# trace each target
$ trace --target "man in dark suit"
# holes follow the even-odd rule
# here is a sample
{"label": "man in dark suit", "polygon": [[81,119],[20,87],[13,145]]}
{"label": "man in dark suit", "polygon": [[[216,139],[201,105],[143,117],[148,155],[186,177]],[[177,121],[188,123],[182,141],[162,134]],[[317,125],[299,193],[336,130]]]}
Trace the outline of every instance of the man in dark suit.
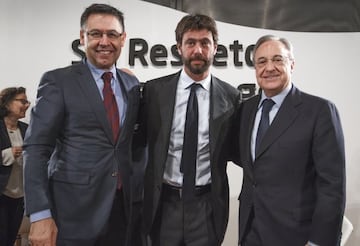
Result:
{"label": "man in dark suit", "polygon": [[115,65],[125,42],[126,34],[124,29],[123,14],[115,8],[104,4],[94,4],[85,9],[81,17],[80,43],[85,47],[86,59],[81,63],[48,72],[43,75],[39,86],[36,104],[32,111],[30,124],[25,140],[25,193],[26,213],[30,214],[31,224],[29,239],[33,245],[72,245],[76,246],[103,245],[138,245],[130,240],[133,211],[133,203],[141,196],[132,192],[136,188],[131,186],[137,182],[133,177],[135,169],[132,162],[131,147],[133,132],[139,104],[139,82],[134,76],[117,69]]}
{"label": "man in dark suit", "polygon": [[[218,35],[215,21],[210,17],[202,15],[187,15],[177,24],[176,33],[177,48],[184,64],[182,71],[149,81],[144,85],[145,117],[145,125],[149,157],[145,176],[144,199],[144,222],[146,233],[150,235],[152,245],[168,245],[177,246],[184,245],[205,246],[220,245],[223,240],[228,220],[228,182],[226,171],[228,140],[228,134],[232,120],[239,98],[239,90],[211,75],[209,69],[217,48]],[[197,124],[192,135],[186,133],[189,121],[189,97],[196,98],[197,102],[193,105],[198,112],[193,119],[198,120]],[[185,147],[189,144],[195,144],[187,150],[193,151],[193,155],[185,154]],[[188,178],[188,189],[184,188]]]}
{"label": "man in dark suit", "polygon": [[243,184],[239,200],[240,204],[239,215],[239,246],[258,246],[263,245],[290,246],[319,245],[334,246],[340,243],[342,221],[345,204],[345,159],[343,133],[338,113],[335,105],[324,99],[304,93],[294,86],[291,81],[291,77],[294,67],[294,58],[291,44],[285,39],[269,35],[260,38],[255,46],[253,55],[257,81],[261,91],[258,95],[243,102],[240,108],[239,118],[236,124],[239,130],[238,143],[239,163],[243,169]]}

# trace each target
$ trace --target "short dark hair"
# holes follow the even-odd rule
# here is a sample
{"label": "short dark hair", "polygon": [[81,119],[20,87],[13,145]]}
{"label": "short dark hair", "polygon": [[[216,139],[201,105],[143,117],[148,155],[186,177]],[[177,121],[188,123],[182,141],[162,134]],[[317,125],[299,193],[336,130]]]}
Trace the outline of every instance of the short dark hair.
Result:
{"label": "short dark hair", "polygon": [[178,24],[175,31],[176,39],[177,44],[181,44],[183,37],[184,33],[191,30],[199,30],[206,29],[212,33],[214,43],[217,44],[218,40],[218,33],[216,23],[214,19],[208,16],[200,14],[190,14],[192,15],[187,15],[182,18]]}
{"label": "short dark hair", "polygon": [[83,29],[90,15],[95,14],[107,14],[115,16],[119,21],[119,22],[122,27],[123,31],[125,31],[124,20],[124,16],[122,12],[114,7],[111,6],[106,4],[93,4],[88,7],[85,10],[82,14],[80,20],[80,27]]}
{"label": "short dark hair", "polygon": [[7,107],[10,102],[19,94],[24,94],[26,93],[26,89],[23,87],[10,87],[3,89],[0,93],[0,119],[2,119],[8,115],[10,113]]}

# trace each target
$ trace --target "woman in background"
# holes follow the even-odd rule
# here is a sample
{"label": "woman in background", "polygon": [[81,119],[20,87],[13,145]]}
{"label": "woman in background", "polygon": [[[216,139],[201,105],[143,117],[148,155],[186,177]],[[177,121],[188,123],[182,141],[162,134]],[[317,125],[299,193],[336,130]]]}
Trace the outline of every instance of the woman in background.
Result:
{"label": "woman in background", "polygon": [[22,87],[10,87],[3,89],[0,93],[0,145],[1,149],[0,178],[0,242],[1,246],[13,246],[20,226],[22,221],[24,210],[23,193],[23,169],[22,148],[23,140],[27,126],[28,125],[18,119],[24,118],[26,112],[29,107],[30,103],[27,99],[26,93],[26,89]]}

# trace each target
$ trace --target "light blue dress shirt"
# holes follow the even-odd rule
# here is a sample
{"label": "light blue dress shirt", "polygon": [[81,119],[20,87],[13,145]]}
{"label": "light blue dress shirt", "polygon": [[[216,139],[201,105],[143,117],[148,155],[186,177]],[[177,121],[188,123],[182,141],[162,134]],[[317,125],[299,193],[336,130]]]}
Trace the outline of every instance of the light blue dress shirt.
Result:
{"label": "light blue dress shirt", "polygon": [[[190,89],[189,87],[194,81],[182,70],[177,87],[175,104],[172,124],[167,158],[163,178],[164,178],[164,182],[175,186],[181,187],[183,182],[183,175],[180,171],[180,167],[182,152],[187,104],[190,93]],[[198,102],[199,114],[198,145],[196,175],[196,186],[205,185],[211,183],[210,157],[209,136],[209,122],[210,94],[211,74],[203,80],[196,82],[202,85],[196,91],[197,98]]]}
{"label": "light blue dress shirt", "polygon": [[[127,104],[125,99],[124,98],[122,90],[119,82],[117,76],[117,71],[115,66],[111,66],[113,67],[109,70],[113,75],[111,85],[113,92],[115,96],[119,112],[120,120],[120,127],[121,127],[124,121],[126,113]],[[101,77],[103,73],[108,71],[106,71],[101,69],[96,68],[95,66],[91,64],[89,60],[87,60],[86,63],[88,66],[90,70],[98,88],[100,94],[103,100],[103,96],[102,92],[104,85],[104,83]]]}
{"label": "light blue dress shirt", "polygon": [[[275,103],[269,113],[269,122],[271,126],[271,124],[275,117],[285,98],[291,89],[292,87],[292,83],[289,83],[282,92],[268,99],[272,99]],[[262,106],[262,102],[267,98],[263,91],[262,90],[261,97],[261,98],[258,105],[258,109],[256,115],[252,132],[251,141],[251,152],[252,158],[254,161],[255,157],[255,149],[256,137],[261,117]]]}

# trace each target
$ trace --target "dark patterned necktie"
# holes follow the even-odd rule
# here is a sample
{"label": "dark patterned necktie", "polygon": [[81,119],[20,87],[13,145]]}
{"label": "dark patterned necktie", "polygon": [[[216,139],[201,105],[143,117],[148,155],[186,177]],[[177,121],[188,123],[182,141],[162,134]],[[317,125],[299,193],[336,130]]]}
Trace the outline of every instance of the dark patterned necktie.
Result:
{"label": "dark patterned necktie", "polygon": [[103,95],[104,101],[103,101],[106,111],[108,120],[111,126],[113,134],[113,138],[116,143],[118,137],[120,128],[119,123],[119,113],[115,97],[111,87],[112,72],[104,72],[102,76],[103,82],[104,80]]}
{"label": "dark patterned necktie", "polygon": [[271,99],[265,99],[262,104],[262,108],[261,119],[258,128],[256,139],[255,150],[255,154],[257,153],[259,145],[267,130],[270,124],[269,123],[269,113],[274,104],[274,101]]}
{"label": "dark patterned necktie", "polygon": [[184,137],[182,156],[180,170],[183,174],[183,199],[186,201],[190,200],[194,197],[195,191],[196,165],[197,157],[198,135],[198,103],[196,93],[197,88],[202,85],[194,83],[190,86],[191,88],[190,95],[188,100],[187,107],[185,124]]}

